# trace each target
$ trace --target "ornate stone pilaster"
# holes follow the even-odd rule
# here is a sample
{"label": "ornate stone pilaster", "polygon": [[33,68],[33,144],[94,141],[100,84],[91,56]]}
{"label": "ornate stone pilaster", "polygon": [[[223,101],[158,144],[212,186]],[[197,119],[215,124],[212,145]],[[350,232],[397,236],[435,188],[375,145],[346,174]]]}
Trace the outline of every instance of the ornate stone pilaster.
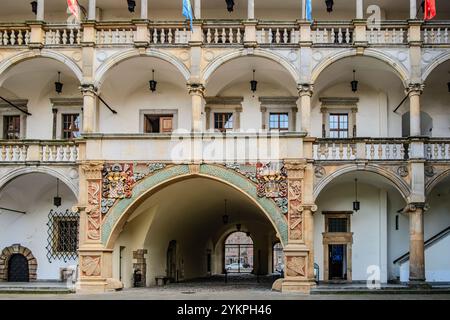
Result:
{"label": "ornate stone pilaster", "polygon": [[297,160],[299,161],[289,161],[284,164],[287,171],[288,187],[288,244],[285,248],[285,278],[282,287],[282,291],[298,291],[308,293],[314,284],[313,281],[314,276],[313,271],[313,224],[312,213],[318,209],[314,204],[305,204],[303,200],[304,198],[304,180],[307,167],[306,161]]}

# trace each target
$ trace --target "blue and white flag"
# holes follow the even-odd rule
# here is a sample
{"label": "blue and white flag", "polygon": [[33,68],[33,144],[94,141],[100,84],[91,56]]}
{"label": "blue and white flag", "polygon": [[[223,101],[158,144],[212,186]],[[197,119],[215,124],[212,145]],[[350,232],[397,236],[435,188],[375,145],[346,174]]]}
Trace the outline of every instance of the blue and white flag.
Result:
{"label": "blue and white flag", "polygon": [[312,21],[312,0],[306,0],[306,6],[305,10],[306,14],[306,20],[311,21]]}
{"label": "blue and white flag", "polygon": [[183,0],[183,9],[182,13],[186,18],[190,20],[190,24],[191,30],[191,32],[193,28],[192,24],[193,16],[192,8],[190,0]]}

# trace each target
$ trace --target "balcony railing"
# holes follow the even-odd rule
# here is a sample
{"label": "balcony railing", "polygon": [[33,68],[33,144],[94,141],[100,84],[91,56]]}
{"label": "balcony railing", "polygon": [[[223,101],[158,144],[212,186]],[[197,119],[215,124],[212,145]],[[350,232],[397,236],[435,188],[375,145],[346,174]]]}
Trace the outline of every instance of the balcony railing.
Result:
{"label": "balcony railing", "polygon": [[349,22],[329,22],[325,23],[321,22],[313,25],[311,35],[313,44],[319,45],[336,46],[345,46],[352,45],[353,41],[353,37],[354,29],[353,25]]}
{"label": "balcony railing", "polygon": [[243,44],[244,40],[245,31],[243,25],[238,21],[234,22],[218,23],[219,22],[211,23],[206,23],[203,27],[203,43],[207,45],[224,45]]}
{"label": "balcony railing", "polygon": [[313,159],[319,161],[346,161],[359,160],[382,161],[388,161],[395,160],[399,161],[408,159],[409,155],[408,150],[408,141],[396,138],[391,139],[320,139],[315,142],[313,146]]}
{"label": "balcony railing", "polygon": [[[242,20],[204,20],[202,27],[202,41],[204,45],[228,46],[244,44],[245,41],[255,42],[262,46],[285,46],[296,45],[302,41],[299,24],[293,21],[258,21],[253,31],[246,35],[246,30],[253,30]],[[410,25],[405,21],[383,21],[377,26],[367,25],[364,32],[364,25],[358,29],[356,23],[349,21],[318,21],[311,26],[311,41],[315,46],[334,47],[353,46],[355,41],[365,41],[372,46],[404,46],[410,42]],[[140,24],[134,21],[107,21],[95,23],[95,37],[91,40],[98,46],[113,46],[130,45],[146,43],[153,46],[187,45],[194,35],[185,22],[155,22]],[[17,47],[29,45],[31,40],[41,42],[46,46],[80,46],[83,41],[83,31],[84,25],[50,24],[43,24],[43,40],[39,33],[32,37],[31,33],[40,28],[33,29],[26,23],[2,23],[0,27],[0,47]],[[450,46],[450,21],[434,21],[423,23],[421,34],[424,45],[433,46]]]}
{"label": "balcony railing", "polygon": [[80,46],[82,39],[82,30],[73,26],[67,25],[46,25],[44,31],[45,29],[45,34],[44,41],[45,45],[54,46]]}
{"label": "balcony railing", "polygon": [[11,46],[26,46],[29,44],[31,32],[29,27],[25,25],[0,25],[0,47]]}
{"label": "balcony railing", "polygon": [[366,36],[368,43],[372,45],[404,45],[408,43],[409,39],[409,28],[407,22],[382,22],[378,27],[374,27],[368,26]]}
{"label": "balcony railing", "polygon": [[450,39],[449,35],[450,31],[450,21],[442,21],[435,23],[428,23],[422,26],[422,35],[423,43],[427,45],[450,45]]}
{"label": "balcony railing", "polygon": [[450,142],[448,139],[444,140],[438,139],[432,139],[425,144],[425,156],[427,160],[450,160]]}
{"label": "balcony railing", "polygon": [[4,140],[0,142],[0,163],[34,162],[55,163],[74,163],[79,160],[79,147],[76,142],[64,141],[6,141]]}

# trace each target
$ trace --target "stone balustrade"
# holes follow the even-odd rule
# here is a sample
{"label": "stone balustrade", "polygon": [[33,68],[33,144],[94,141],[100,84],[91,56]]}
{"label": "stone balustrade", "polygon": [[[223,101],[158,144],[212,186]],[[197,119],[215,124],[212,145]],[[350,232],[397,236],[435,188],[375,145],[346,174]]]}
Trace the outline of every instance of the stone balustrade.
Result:
{"label": "stone balustrade", "polygon": [[50,46],[77,46],[81,45],[82,37],[82,30],[75,25],[47,25],[45,27],[44,44]]}
{"label": "stone balustrade", "polygon": [[76,142],[66,141],[28,141],[24,140],[15,142],[3,140],[0,144],[0,163],[32,162],[55,163],[76,163],[79,159],[79,147]]}
{"label": "stone balustrade", "polygon": [[12,26],[14,25],[6,25],[4,26],[0,25],[0,47],[15,46],[26,46],[29,44],[31,32],[29,27],[22,25]]}
{"label": "stone balustrade", "polygon": [[422,40],[425,45],[450,45],[450,39],[449,35],[450,31],[450,21],[446,22],[428,23],[422,26]]}
{"label": "stone balustrade", "polygon": [[337,23],[324,23],[320,22],[322,23],[317,23],[312,26],[311,37],[313,44],[318,45],[342,46],[353,45],[354,26],[349,22]]}
{"label": "stone balustrade", "polygon": [[367,42],[371,45],[404,45],[408,43],[409,39],[409,28],[407,23],[397,22],[386,22],[376,26],[367,25],[367,32],[366,36]]}
{"label": "stone balustrade", "polygon": [[[302,41],[299,23],[292,21],[257,21],[252,25],[240,20],[223,21],[211,20],[204,20],[201,25],[201,38],[204,45],[239,45],[248,40],[262,46],[282,46],[297,45],[303,41],[310,41],[316,46],[337,47],[352,46],[359,41],[365,41],[371,46],[402,46],[408,44],[410,40],[410,25],[405,21],[383,21],[378,25],[362,22],[362,29],[356,29],[356,22],[347,21],[339,22],[323,21],[312,23],[309,38]],[[187,45],[194,35],[186,22],[162,22],[113,21],[109,22],[96,22],[94,26],[95,30],[93,42],[98,46],[143,45],[158,46]],[[93,25],[42,24],[43,33],[40,40],[44,46],[80,46],[83,41],[83,28]],[[35,43],[39,37],[32,37],[33,32],[38,32],[39,28],[32,29],[27,23],[17,24],[0,24],[0,47],[7,47],[28,46],[33,38]],[[450,21],[436,21],[423,23],[421,27],[421,35],[424,45],[435,46],[450,44],[449,35]],[[144,37],[139,30],[139,26],[144,26]],[[247,35],[248,30],[253,30]]]}
{"label": "stone balustrade", "polygon": [[242,24],[238,22],[236,23],[221,23],[213,24],[207,23],[202,27],[203,35],[203,43],[206,45],[225,45],[242,44],[244,41],[245,30]]}
{"label": "stone balustrade", "polygon": [[297,25],[290,23],[283,24],[279,23],[261,23],[257,25],[256,36],[257,43],[264,45],[264,44],[271,45],[281,45],[298,44],[300,40],[300,33]]}
{"label": "stone balustrade", "polygon": [[313,146],[313,159],[319,161],[346,161],[359,160],[382,161],[386,161],[395,160],[400,161],[408,158],[408,143],[406,140],[393,138],[391,139],[318,139]]}
{"label": "stone balustrade", "polygon": [[433,139],[425,143],[425,158],[428,160],[450,160],[450,141],[448,140]]}

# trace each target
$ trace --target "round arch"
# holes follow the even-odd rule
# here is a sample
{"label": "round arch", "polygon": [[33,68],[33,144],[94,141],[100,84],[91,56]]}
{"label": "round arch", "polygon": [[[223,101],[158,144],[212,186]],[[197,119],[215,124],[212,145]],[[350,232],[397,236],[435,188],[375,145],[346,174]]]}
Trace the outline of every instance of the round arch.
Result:
{"label": "round arch", "polygon": [[0,63],[0,85],[3,81],[3,77],[6,71],[13,67],[21,62],[35,58],[49,58],[57,61],[62,63],[70,69],[76,77],[81,84],[83,80],[83,73],[81,68],[71,59],[65,55],[55,51],[46,49],[44,49],[37,53],[30,51],[25,51],[18,54],[10,57],[1,62]]}
{"label": "round arch", "polygon": [[[399,64],[396,60],[381,52],[371,49],[365,49],[363,57],[367,57],[375,59],[382,62],[391,67],[405,86],[407,86],[409,77],[409,73],[407,69]],[[356,50],[344,50],[332,56],[325,59],[314,68],[311,75],[311,83],[315,83],[318,79],[324,70],[333,64],[339,61],[350,57],[354,57],[359,56]]]}
{"label": "round arch", "polygon": [[364,167],[364,169],[359,168],[357,164],[354,165],[349,165],[341,168],[337,170],[320,181],[314,188],[313,196],[314,196],[315,201],[322,191],[330,182],[339,177],[345,174],[358,171],[375,173],[387,179],[400,193],[406,202],[410,194],[410,189],[407,183],[393,173],[387,170],[377,166],[372,165],[368,165]]}
{"label": "round arch", "polygon": [[442,54],[434,59],[433,58],[433,62],[427,66],[425,70],[422,74],[422,82],[426,82],[426,81],[436,68],[437,68],[442,64],[450,60],[450,53],[444,53]]}
{"label": "round arch", "polygon": [[270,60],[280,65],[289,73],[296,84],[300,83],[300,79],[299,74],[295,67],[288,61],[284,58],[278,55],[268,51],[259,49],[256,49],[250,53],[244,49],[239,50],[235,51],[221,55],[216,58],[211,62],[207,65],[203,72],[202,78],[206,85],[216,70],[228,62],[237,59],[241,57],[252,57],[250,56],[261,57]]}
{"label": "round arch", "polygon": [[94,81],[94,87],[100,88],[109,70],[118,64],[124,61],[137,57],[151,57],[160,59],[169,63],[175,67],[182,75],[185,80],[188,81],[190,77],[190,72],[186,65],[182,62],[176,57],[170,54],[156,50],[150,49],[146,50],[143,55],[139,50],[135,49],[130,49],[113,55],[100,65],[100,66],[96,71],[96,75]]}
{"label": "round arch", "polygon": [[21,167],[23,168],[18,168],[14,170],[9,171],[4,175],[0,179],[0,191],[11,181],[20,176],[33,173],[42,173],[50,175],[57,178],[68,186],[77,199],[79,194],[79,190],[78,183],[74,183],[67,175],[57,170],[51,168],[43,167]]}
{"label": "round arch", "polygon": [[166,168],[156,172],[138,183],[133,189],[131,198],[123,199],[113,206],[110,211],[105,217],[102,227],[102,241],[106,248],[112,249],[126,221],[140,204],[153,194],[171,184],[184,180],[197,177],[204,177],[227,185],[241,192],[261,210],[269,220],[279,235],[283,243],[287,244],[287,225],[284,216],[276,204],[272,200],[258,197],[256,187],[253,183],[234,171],[219,166],[206,164],[201,166],[198,171],[191,172],[189,165],[177,165]]}
{"label": "round arch", "polygon": [[425,189],[425,193],[427,197],[431,192],[432,192],[435,187],[447,178],[450,177],[450,169],[447,169],[434,177],[426,184]]}

